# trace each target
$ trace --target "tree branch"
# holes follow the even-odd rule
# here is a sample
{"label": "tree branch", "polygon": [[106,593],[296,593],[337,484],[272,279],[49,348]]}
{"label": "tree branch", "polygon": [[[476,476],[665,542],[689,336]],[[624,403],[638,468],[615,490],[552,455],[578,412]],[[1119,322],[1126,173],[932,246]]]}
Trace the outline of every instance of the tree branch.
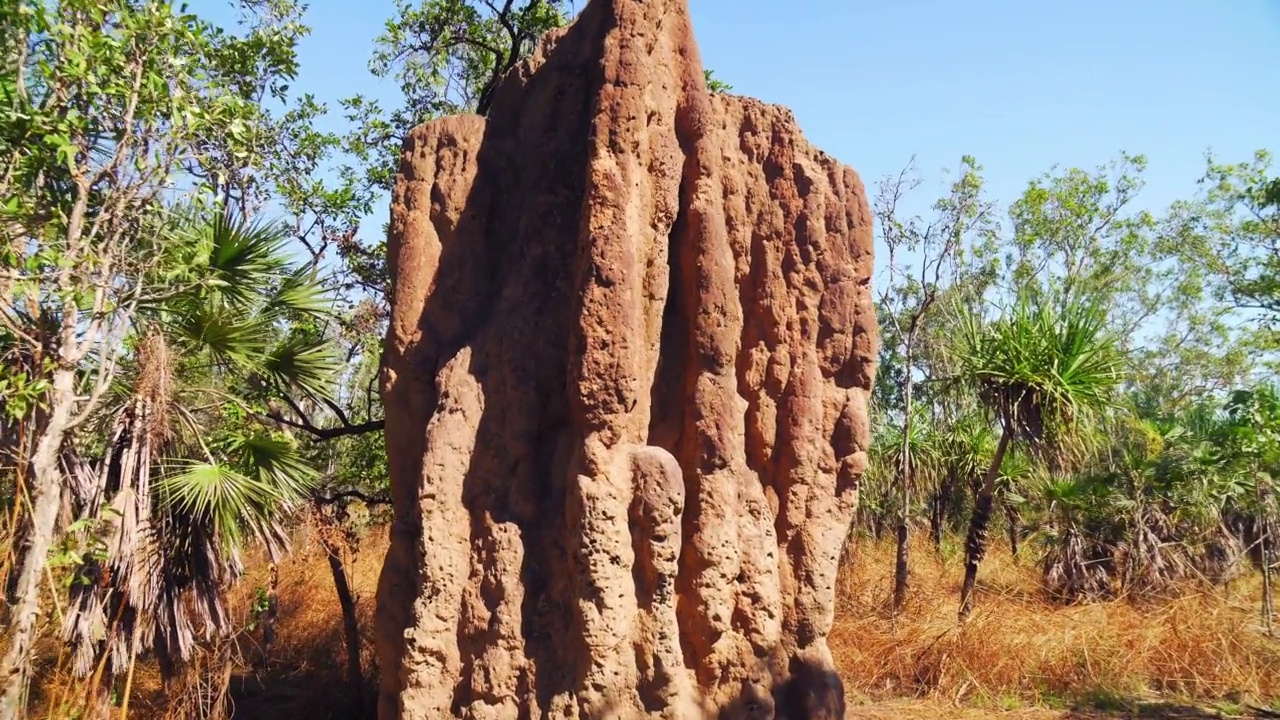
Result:
{"label": "tree branch", "polygon": [[[307,432],[317,439],[323,441],[327,441],[343,437],[373,433],[383,431],[386,421],[379,419],[357,424],[345,423],[339,427],[329,428],[317,427],[294,407],[295,411],[300,419],[295,421],[284,417],[282,413],[273,410],[267,414],[265,418],[293,428]],[[292,401],[285,399],[292,405]]]}
{"label": "tree branch", "polygon": [[349,490],[345,491],[337,492],[332,495],[326,496],[318,494],[313,495],[312,499],[315,504],[320,505],[329,505],[337,503],[347,499],[357,499],[368,505],[380,505],[384,506],[392,504],[392,500],[388,497],[381,495],[369,495],[357,490]]}

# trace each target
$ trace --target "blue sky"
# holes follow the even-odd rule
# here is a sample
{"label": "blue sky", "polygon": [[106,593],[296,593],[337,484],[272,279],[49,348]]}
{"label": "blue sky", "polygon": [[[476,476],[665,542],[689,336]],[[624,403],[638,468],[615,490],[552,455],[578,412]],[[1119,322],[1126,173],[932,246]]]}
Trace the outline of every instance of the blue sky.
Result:
{"label": "blue sky", "polygon": [[[1029,179],[1056,164],[1096,167],[1122,151],[1147,154],[1150,164],[1142,205],[1154,210],[1193,191],[1209,147],[1224,159],[1245,160],[1258,148],[1280,149],[1280,0],[1078,0],[1072,4],[1007,0],[792,0],[689,0],[704,62],[737,92],[791,107],[810,140],[860,172],[870,191],[883,175],[898,171],[914,153],[927,180],[918,200],[925,204],[943,188],[941,169],[955,167],[961,154],[973,154],[983,164],[993,198],[1012,200]],[[308,19],[314,30],[301,49],[302,75],[295,87],[330,103],[355,92],[392,99],[393,86],[372,78],[365,69],[371,42],[393,10],[392,0],[312,0]]]}

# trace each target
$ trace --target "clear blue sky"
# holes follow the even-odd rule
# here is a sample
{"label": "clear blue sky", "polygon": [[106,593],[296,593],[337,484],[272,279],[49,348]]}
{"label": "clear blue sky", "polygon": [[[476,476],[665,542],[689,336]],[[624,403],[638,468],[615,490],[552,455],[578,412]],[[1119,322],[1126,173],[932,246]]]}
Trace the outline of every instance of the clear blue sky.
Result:
{"label": "clear blue sky", "polygon": [[[962,154],[973,154],[984,165],[992,194],[1001,201],[1011,201],[1027,180],[1056,164],[1094,167],[1124,150],[1148,155],[1150,165],[1143,205],[1156,209],[1192,191],[1209,147],[1224,159],[1243,160],[1263,146],[1280,153],[1280,0],[1078,0],[1074,3],[1003,0],[794,0],[689,0],[704,62],[737,92],[791,107],[811,141],[858,170],[871,190],[878,179],[901,168],[914,152],[927,181],[922,194],[941,190],[940,169],[954,167]],[[390,99],[392,87],[369,76],[365,68],[371,42],[393,10],[392,0],[312,0],[308,19],[314,30],[302,48],[302,76],[296,87],[329,102],[356,92]]]}

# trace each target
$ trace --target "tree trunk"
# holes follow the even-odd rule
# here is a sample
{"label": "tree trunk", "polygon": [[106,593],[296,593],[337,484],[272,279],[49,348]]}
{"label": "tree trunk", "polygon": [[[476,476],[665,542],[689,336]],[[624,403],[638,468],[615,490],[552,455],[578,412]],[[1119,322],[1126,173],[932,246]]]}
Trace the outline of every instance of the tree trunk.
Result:
{"label": "tree trunk", "polygon": [[892,606],[895,613],[904,605],[908,586],[909,535],[908,526],[912,472],[911,448],[913,385],[911,375],[913,328],[912,333],[908,335],[905,357],[906,374],[904,396],[904,406],[903,433],[899,474],[900,492],[896,536],[895,573]]}
{"label": "tree trunk", "polygon": [[61,506],[62,482],[59,463],[59,453],[75,402],[73,370],[60,368],[53,374],[53,392],[49,418],[32,459],[32,481],[33,509],[29,539],[17,586],[16,601],[11,611],[9,627],[9,648],[0,667],[0,676],[3,680],[3,695],[0,699],[0,720],[15,720],[22,715],[30,669],[30,656],[35,639],[40,608],[40,584],[46,569],[48,554],[53,544],[58,513]]}
{"label": "tree trunk", "polygon": [[1274,526],[1271,510],[1271,491],[1267,484],[1260,480],[1257,484],[1256,491],[1259,497],[1259,519],[1256,524],[1260,526],[1259,539],[1259,549],[1263,580],[1263,593],[1261,613],[1264,629],[1268,636],[1273,635],[1273,597],[1271,564],[1272,560],[1270,550],[1273,544],[1271,540],[1271,532]]}
{"label": "tree trunk", "polygon": [[930,522],[931,536],[935,551],[940,553],[943,533],[951,495],[954,491],[956,480],[956,474],[954,469],[948,469],[943,485],[935,492],[932,502]]}
{"label": "tree trunk", "polygon": [[1263,560],[1262,568],[1263,582],[1262,618],[1265,631],[1269,636],[1273,634],[1273,596],[1271,572],[1271,561],[1270,544],[1265,535],[1262,540],[1261,552]]}
{"label": "tree trunk", "polygon": [[271,652],[276,638],[276,623],[278,618],[279,596],[278,590],[279,582],[278,564],[273,561],[269,564],[268,573],[267,604],[262,616],[263,640],[263,661],[264,667],[269,665]]}
{"label": "tree trunk", "polygon": [[961,593],[959,617],[963,622],[972,612],[972,597],[979,565],[985,554],[988,542],[988,533],[996,481],[1005,454],[1011,439],[1010,428],[1004,427],[996,451],[977,496],[966,541],[966,564],[964,581]]}
{"label": "tree trunk", "polygon": [[1018,557],[1019,547],[1018,543],[1019,533],[1019,514],[1017,508],[1006,498],[1002,503],[1006,518],[1006,522],[1011,554],[1016,563]]}
{"label": "tree trunk", "polygon": [[354,700],[353,704],[359,715],[364,713],[363,684],[363,675],[361,663],[361,642],[356,611],[356,603],[351,591],[340,554],[339,549],[325,540],[323,544],[331,571],[342,614],[347,655],[347,674]]}
{"label": "tree trunk", "polygon": [[895,577],[893,597],[893,608],[895,612],[900,610],[904,605],[908,586],[908,570],[909,538],[908,527],[904,518],[900,518],[896,530],[896,548]]}

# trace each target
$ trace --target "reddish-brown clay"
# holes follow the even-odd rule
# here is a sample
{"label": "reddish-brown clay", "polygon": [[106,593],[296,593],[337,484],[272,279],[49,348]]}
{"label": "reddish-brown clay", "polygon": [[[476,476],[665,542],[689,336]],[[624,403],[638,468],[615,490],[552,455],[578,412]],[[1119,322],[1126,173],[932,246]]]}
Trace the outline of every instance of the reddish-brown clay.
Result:
{"label": "reddish-brown clay", "polygon": [[684,0],[592,0],[572,26],[544,38],[534,55],[500,85],[489,118],[455,117],[424,124],[409,134],[393,199],[389,245],[393,308],[385,355],[386,427],[396,515],[378,594],[379,718],[404,720],[560,718],[842,718],[843,696],[827,647],[837,564],[866,464],[867,402],[875,367],[876,331],[870,292],[872,226],[861,182],[853,171],[807,145],[788,110],[707,91]]}

